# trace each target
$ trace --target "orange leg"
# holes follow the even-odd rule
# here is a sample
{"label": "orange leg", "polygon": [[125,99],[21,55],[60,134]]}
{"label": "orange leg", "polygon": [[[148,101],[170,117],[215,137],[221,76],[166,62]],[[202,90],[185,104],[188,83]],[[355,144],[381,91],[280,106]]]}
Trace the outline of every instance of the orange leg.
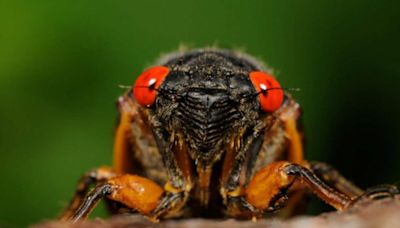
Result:
{"label": "orange leg", "polygon": [[256,173],[248,185],[245,191],[245,200],[257,209],[262,212],[274,211],[282,205],[286,199],[286,192],[296,181],[312,190],[319,198],[320,198],[338,210],[342,210],[350,205],[352,201],[349,197],[329,187],[319,179],[308,169],[300,165],[291,163],[284,161],[275,162],[262,169]]}
{"label": "orange leg", "polygon": [[98,185],[85,197],[69,219],[75,221],[86,217],[94,208],[100,199],[107,198],[114,201],[119,202],[132,209],[135,210],[144,215],[150,216],[152,211],[157,208],[157,207],[161,201],[164,190],[157,184],[149,179],[134,175],[126,174],[109,179],[104,183]]}
{"label": "orange leg", "polygon": [[[158,221],[158,217],[169,216],[174,216],[179,215],[180,209],[186,203],[188,192],[183,190],[174,188],[169,182],[165,185],[164,189],[151,180],[140,176],[129,174],[120,175],[116,176],[111,170],[107,175],[97,179],[101,180],[93,190],[86,195],[87,190],[92,183],[86,182],[86,178],[82,178],[83,182],[79,186],[76,194],[61,219],[64,220],[70,220],[74,222],[87,217],[101,199],[106,198],[112,201],[118,202],[130,209],[146,216],[154,222]],[[95,172],[103,171],[101,168]]]}
{"label": "orange leg", "polygon": [[290,116],[292,117],[288,118],[284,121],[285,125],[285,130],[290,143],[289,145],[288,152],[288,161],[298,164],[303,164],[304,160],[303,143],[302,135],[301,134],[298,129],[296,122],[297,117]]}
{"label": "orange leg", "polygon": [[114,150],[113,166],[116,172],[120,174],[124,173],[130,170],[132,165],[131,161],[126,158],[129,158],[129,146],[130,148],[129,138],[131,135],[131,125],[134,118],[138,116],[137,111],[138,109],[137,104],[131,102],[131,100],[124,96],[121,96],[118,101],[118,108],[120,113],[119,118],[118,124],[115,131],[114,141],[114,145],[113,152]]}

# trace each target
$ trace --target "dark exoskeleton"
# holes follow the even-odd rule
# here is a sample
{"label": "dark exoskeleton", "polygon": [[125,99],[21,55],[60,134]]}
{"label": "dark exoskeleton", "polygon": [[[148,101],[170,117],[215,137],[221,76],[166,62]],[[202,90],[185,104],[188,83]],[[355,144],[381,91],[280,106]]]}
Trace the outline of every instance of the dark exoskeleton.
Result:
{"label": "dark exoskeleton", "polygon": [[[393,195],[398,193],[397,188],[388,186],[375,191],[363,191],[345,179],[333,168],[321,162],[307,162],[303,157],[303,135],[299,128],[300,108],[291,95],[279,88],[268,88],[272,83],[276,83],[262,63],[245,54],[217,49],[197,49],[170,54],[159,61],[156,68],[150,69],[138,78],[138,82],[118,100],[119,120],[115,135],[113,168],[104,167],[92,170],[83,176],[74,197],[62,218],[76,221],[87,216],[99,199],[106,198],[111,202],[118,202],[113,207],[114,213],[123,210],[136,211],[155,221],[161,218],[176,217],[214,217],[257,218],[280,209],[280,214],[284,216],[292,215],[299,211],[304,193],[310,190],[327,203],[339,210],[345,209],[362,197],[373,197],[377,195]],[[95,189],[88,191],[91,184],[95,184]],[[277,107],[271,108],[271,104]]]}

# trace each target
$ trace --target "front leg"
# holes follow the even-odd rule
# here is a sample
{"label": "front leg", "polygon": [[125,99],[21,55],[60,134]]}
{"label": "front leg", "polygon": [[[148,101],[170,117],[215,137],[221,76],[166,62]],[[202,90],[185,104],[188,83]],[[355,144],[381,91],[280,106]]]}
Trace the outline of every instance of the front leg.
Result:
{"label": "front leg", "polygon": [[[95,189],[83,198],[83,192],[79,191],[79,197],[73,199],[73,205],[63,217],[75,221],[84,218],[89,214],[101,199],[106,198],[112,201],[118,202],[129,208],[146,216],[153,221],[158,221],[159,218],[166,217],[175,217],[180,215],[182,207],[184,206],[188,198],[189,193],[191,189],[190,178],[190,171],[191,167],[186,167],[191,163],[187,162],[177,163],[176,159],[170,145],[162,138],[163,134],[159,128],[154,128],[154,134],[161,149],[160,153],[163,159],[164,164],[167,169],[170,180],[165,185],[164,190],[152,180],[138,176],[129,174],[119,175],[100,182]],[[178,157],[180,161],[187,160],[188,156],[182,156],[186,153],[179,153]],[[87,189],[89,184],[85,184],[85,189]]]}
{"label": "front leg", "polygon": [[146,178],[129,174],[125,174],[110,179],[105,182],[98,185],[88,194],[83,199],[77,208],[68,219],[74,222],[87,217],[101,199],[105,198],[122,204],[133,211],[136,211],[154,221],[158,221],[159,217],[163,216],[165,212],[168,212],[184,202],[184,193],[176,190],[170,189],[170,187],[167,183],[165,192],[158,184]]}
{"label": "front leg", "polygon": [[393,186],[384,186],[380,188],[371,188],[371,191],[367,191],[362,195],[355,199],[353,195],[346,195],[330,187],[322,181],[311,171],[309,169],[297,164],[290,163],[285,161],[278,161],[270,164],[256,173],[245,189],[243,198],[245,199],[246,203],[250,204],[254,211],[253,216],[260,216],[266,212],[273,211],[282,207],[287,197],[287,192],[290,191],[291,186],[296,183],[308,188],[321,199],[338,210],[342,210],[354,205],[358,201],[369,196],[367,193],[371,192],[372,198],[376,198],[377,195],[385,197],[399,194],[399,190]]}
{"label": "front leg", "polygon": [[228,213],[234,217],[243,216],[261,217],[266,213],[274,212],[283,207],[288,199],[288,194],[293,188],[304,187],[308,188],[321,199],[338,210],[346,209],[352,202],[350,197],[335,190],[327,185],[318,178],[309,170],[303,166],[285,161],[278,161],[270,164],[260,170],[255,174],[246,187],[236,194],[233,192],[228,192],[228,198],[235,199],[235,204],[228,204]]}
{"label": "front leg", "polygon": [[256,208],[263,211],[274,208],[280,199],[276,197],[283,194],[282,192],[288,191],[292,184],[294,184],[297,180],[302,185],[308,188],[321,199],[338,210],[346,209],[352,202],[351,198],[335,190],[327,185],[319,179],[308,169],[302,166],[284,161],[275,162],[262,169],[256,173],[248,185],[245,191],[245,199]]}
{"label": "front leg", "polygon": [[338,210],[346,209],[352,202],[351,198],[335,190],[327,185],[318,178],[309,170],[303,166],[285,161],[278,161],[270,164],[258,171],[249,182],[246,188],[241,191],[236,197],[229,192],[230,197],[240,199],[240,203],[235,205],[236,207],[240,207],[239,210],[232,210],[232,205],[228,205],[229,212],[236,213],[232,216],[243,215],[255,217],[261,217],[266,213],[274,212],[284,207],[289,195],[288,193],[295,188],[304,187],[308,188],[321,199]]}

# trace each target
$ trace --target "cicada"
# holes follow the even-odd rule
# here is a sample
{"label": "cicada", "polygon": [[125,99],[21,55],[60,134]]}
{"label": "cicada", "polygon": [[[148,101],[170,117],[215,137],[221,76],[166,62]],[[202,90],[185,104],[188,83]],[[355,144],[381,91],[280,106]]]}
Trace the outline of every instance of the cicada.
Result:
{"label": "cicada", "polygon": [[[106,199],[113,213],[126,212],[139,213],[153,221],[161,219],[179,217],[198,217],[219,218],[228,217],[248,219],[260,218],[272,212],[285,216],[296,214],[302,206],[302,198],[307,192],[311,192],[336,209],[342,211],[367,193],[348,181],[329,165],[319,162],[309,162],[304,158],[303,143],[303,134],[300,126],[301,108],[288,91],[284,89],[263,63],[244,53],[213,48],[205,48],[169,54],[138,76],[134,84],[117,100],[119,118],[114,137],[114,156],[113,167],[102,167],[90,171],[81,178],[74,196],[61,218],[76,221],[86,217],[101,199]],[[386,188],[381,191],[394,193]]]}

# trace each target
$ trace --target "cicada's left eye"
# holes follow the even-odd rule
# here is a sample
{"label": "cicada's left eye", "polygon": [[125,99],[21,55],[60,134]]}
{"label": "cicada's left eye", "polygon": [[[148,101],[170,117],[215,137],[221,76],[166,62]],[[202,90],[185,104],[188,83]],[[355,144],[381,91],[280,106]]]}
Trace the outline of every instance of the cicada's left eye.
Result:
{"label": "cicada's left eye", "polygon": [[161,84],[164,80],[170,71],[168,67],[162,66],[155,66],[145,71],[137,78],[133,87],[133,94],[138,103],[144,106],[149,107],[155,102],[157,95],[157,91]]}
{"label": "cicada's left eye", "polygon": [[284,97],[282,87],[281,89],[279,82],[275,78],[268,74],[264,72],[254,71],[249,74],[250,79],[259,95],[259,99],[261,108],[264,112],[273,112],[280,108],[283,102]]}

